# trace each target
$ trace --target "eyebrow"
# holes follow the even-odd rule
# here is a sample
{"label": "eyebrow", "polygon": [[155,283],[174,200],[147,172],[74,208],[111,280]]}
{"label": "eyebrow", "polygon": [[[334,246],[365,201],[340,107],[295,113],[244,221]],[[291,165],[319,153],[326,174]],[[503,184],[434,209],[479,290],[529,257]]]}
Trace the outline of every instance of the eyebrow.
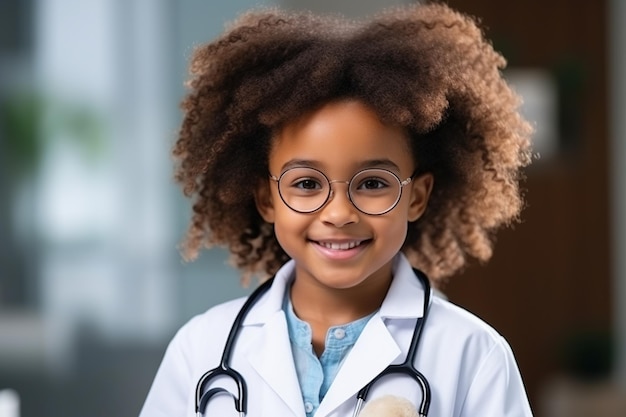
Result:
{"label": "eyebrow", "polygon": [[[400,169],[398,165],[392,161],[388,159],[373,159],[364,161],[358,164],[357,169],[358,170],[369,168],[385,168],[394,171],[400,172]],[[321,170],[323,164],[318,161],[302,159],[293,159],[288,161],[281,167],[281,173],[288,169],[298,167],[310,167],[315,168]]]}

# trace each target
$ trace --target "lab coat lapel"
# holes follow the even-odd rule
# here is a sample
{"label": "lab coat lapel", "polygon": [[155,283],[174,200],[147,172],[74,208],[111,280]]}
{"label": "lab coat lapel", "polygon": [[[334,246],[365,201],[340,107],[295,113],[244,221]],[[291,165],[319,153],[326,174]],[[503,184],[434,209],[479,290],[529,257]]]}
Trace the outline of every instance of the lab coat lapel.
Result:
{"label": "lab coat lapel", "polygon": [[381,317],[377,314],[369,321],[355,345],[345,360],[322,402],[318,411],[318,415],[326,415],[351,397],[357,398],[355,394],[396,359],[400,355],[401,350],[388,330]]}
{"label": "lab coat lapel", "polygon": [[[279,396],[282,400],[291,410],[293,415],[305,415],[301,392],[292,358],[291,346],[289,340],[286,321],[283,311],[279,310],[270,316],[262,327],[259,337],[250,349],[249,361],[260,377],[275,394]],[[285,415],[278,410],[284,411],[284,407],[278,405],[276,401],[269,401],[263,408],[277,406],[276,410],[264,409],[264,415]]]}
{"label": "lab coat lapel", "polygon": [[[423,289],[419,281],[414,274],[410,264],[403,254],[399,254],[395,260],[394,269],[394,279],[379,311],[369,322],[341,367],[318,410],[319,415],[327,415],[340,405],[351,397],[355,399],[359,390],[402,355],[402,350],[396,341],[400,336],[391,333],[384,320],[395,320],[414,319],[423,316]],[[407,334],[407,339],[402,341],[403,346],[408,347],[409,339]]]}

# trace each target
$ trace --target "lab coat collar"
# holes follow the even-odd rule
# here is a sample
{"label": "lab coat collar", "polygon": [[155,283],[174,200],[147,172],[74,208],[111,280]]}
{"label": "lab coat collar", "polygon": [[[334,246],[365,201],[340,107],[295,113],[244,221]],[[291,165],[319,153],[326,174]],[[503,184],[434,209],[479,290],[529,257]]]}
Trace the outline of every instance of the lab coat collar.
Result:
{"label": "lab coat collar", "polygon": [[[322,415],[329,413],[348,399],[355,396],[359,390],[401,355],[402,351],[385,324],[386,319],[409,319],[423,316],[423,290],[408,261],[402,253],[393,260],[394,279],[378,313],[374,315],[368,323],[336,376],[318,411]],[[290,261],[279,270],[268,293],[253,307],[244,321],[244,326],[263,325],[262,331],[254,344],[257,348],[251,351],[249,358],[251,365],[291,410],[296,415],[303,415],[303,407],[295,367],[292,361],[284,360],[292,355],[288,337],[275,337],[279,335],[288,333],[285,315],[282,311],[284,295],[294,272],[294,262]],[[290,364],[287,370],[284,364]]]}
{"label": "lab coat collar", "polygon": [[[424,291],[409,262],[403,253],[398,253],[394,259],[393,264],[393,270],[394,278],[380,309],[380,317],[385,318],[415,318],[423,316],[423,307]],[[295,262],[290,259],[276,274],[271,287],[266,295],[258,301],[244,320],[243,326],[263,324],[275,313],[281,310],[285,292],[293,276],[295,268]]]}
{"label": "lab coat collar", "polygon": [[394,277],[390,287],[380,309],[380,316],[383,318],[413,318],[422,317],[424,312],[423,306],[424,296],[424,290],[419,279],[416,276],[411,265],[403,253],[399,253],[394,260],[393,271]]}
{"label": "lab coat collar", "polygon": [[291,260],[279,269],[270,288],[267,292],[264,297],[257,301],[245,318],[243,324],[244,326],[264,324],[277,312],[282,310],[284,295],[294,274],[295,268],[295,262]]}

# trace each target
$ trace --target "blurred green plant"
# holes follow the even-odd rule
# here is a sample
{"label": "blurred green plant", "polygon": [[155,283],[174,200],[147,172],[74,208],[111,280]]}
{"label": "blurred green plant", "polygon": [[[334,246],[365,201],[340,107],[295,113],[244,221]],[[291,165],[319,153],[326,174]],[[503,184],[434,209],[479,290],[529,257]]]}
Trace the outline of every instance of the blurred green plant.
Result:
{"label": "blurred green plant", "polygon": [[0,102],[0,126],[3,130],[4,144],[2,151],[6,153],[4,159],[9,175],[28,176],[36,173],[41,162],[42,157],[48,146],[54,145],[53,141],[61,139],[73,141],[85,156],[93,160],[97,159],[104,150],[105,124],[102,117],[90,106],[74,102],[69,102],[45,97],[41,94],[28,92],[18,92],[10,95]]}

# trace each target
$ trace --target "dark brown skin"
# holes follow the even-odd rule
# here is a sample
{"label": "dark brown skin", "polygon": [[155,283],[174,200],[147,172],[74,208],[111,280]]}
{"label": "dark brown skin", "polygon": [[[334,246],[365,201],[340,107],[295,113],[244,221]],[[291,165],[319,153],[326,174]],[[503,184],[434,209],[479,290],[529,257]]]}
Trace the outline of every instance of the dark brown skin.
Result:
{"label": "dark brown skin", "polygon": [[234,262],[245,274],[272,275],[288,258],[274,236],[272,225],[262,219],[254,204],[254,191],[260,181],[267,180],[270,142],[283,126],[328,102],[343,98],[356,98],[372,108],[383,122],[404,129],[409,136],[418,173],[431,172],[435,181],[427,210],[417,221],[410,223],[403,250],[413,265],[427,273],[435,285],[461,269],[473,258],[483,262],[491,258],[494,231],[517,220],[523,204],[520,192],[521,169],[531,161],[530,138],[532,128],[519,114],[519,99],[500,75],[506,61],[487,42],[475,21],[440,4],[415,4],[359,22],[272,9],[244,14],[217,40],[198,48],[191,61],[190,92],[183,102],[184,120],[173,152],[179,161],[175,177],[194,201],[192,222],[182,249],[186,259],[194,259],[202,246],[221,245],[229,248]]}

